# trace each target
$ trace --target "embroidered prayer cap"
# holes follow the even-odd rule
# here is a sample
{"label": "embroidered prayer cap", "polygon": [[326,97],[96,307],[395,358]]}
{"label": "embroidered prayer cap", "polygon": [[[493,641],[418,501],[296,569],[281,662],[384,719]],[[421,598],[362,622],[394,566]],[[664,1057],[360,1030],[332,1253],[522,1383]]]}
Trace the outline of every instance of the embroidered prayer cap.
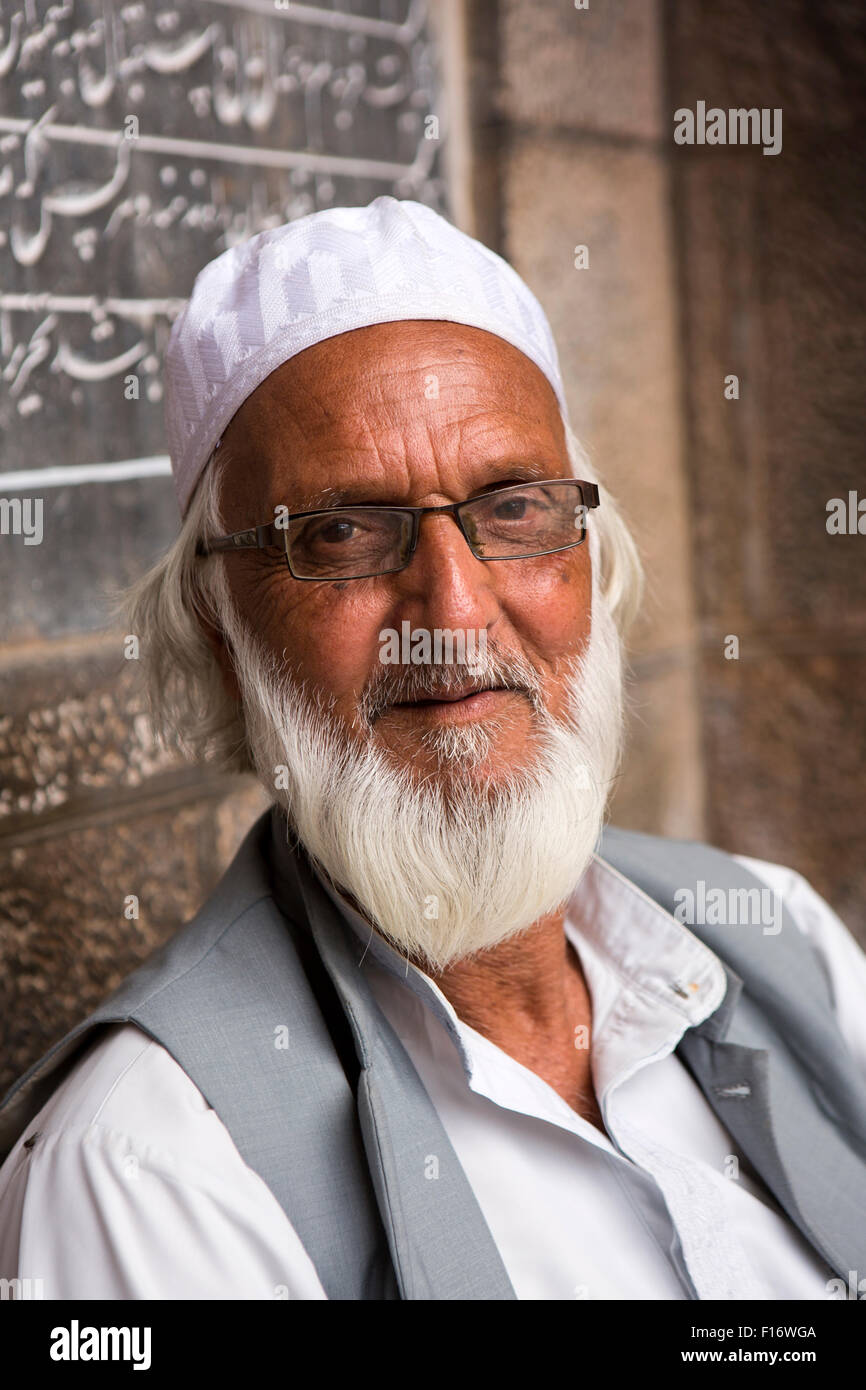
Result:
{"label": "embroidered prayer cap", "polygon": [[367,206],[326,209],[257,234],[221,254],[199,271],[190,297],[173,324],[165,356],[165,426],[181,514],[185,514],[194,488],[229,422],[246,398],[281,364],[321,340],[368,325],[410,319],[446,320],[486,330],[517,347],[540,368],[554,389],[564,418],[568,416],[555,343],[543,309],[520,277],[505,260],[422,203],[380,195]]}

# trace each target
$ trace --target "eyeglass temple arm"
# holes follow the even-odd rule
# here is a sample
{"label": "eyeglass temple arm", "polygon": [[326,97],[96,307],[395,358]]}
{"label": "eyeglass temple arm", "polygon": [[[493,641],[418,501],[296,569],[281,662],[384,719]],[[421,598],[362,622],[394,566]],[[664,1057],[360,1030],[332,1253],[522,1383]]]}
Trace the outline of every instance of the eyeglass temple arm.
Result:
{"label": "eyeglass temple arm", "polygon": [[585,506],[590,509],[600,506],[600,496],[598,486],[593,483],[580,480],[579,484],[581,488]]}
{"label": "eyeglass temple arm", "polygon": [[245,548],[266,548],[275,544],[282,545],[276,533],[277,528],[272,522],[244,530],[213,540],[206,544],[199,544],[196,553],[200,555],[206,555],[219,551],[227,551]]}

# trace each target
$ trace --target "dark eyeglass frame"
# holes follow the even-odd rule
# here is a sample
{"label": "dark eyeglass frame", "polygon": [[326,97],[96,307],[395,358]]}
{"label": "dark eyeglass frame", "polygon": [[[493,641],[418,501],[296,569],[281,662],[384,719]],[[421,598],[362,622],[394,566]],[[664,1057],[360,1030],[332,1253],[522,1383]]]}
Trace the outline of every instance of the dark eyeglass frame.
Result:
{"label": "dark eyeglass frame", "polygon": [[[349,582],[353,580],[400,572],[409,565],[417,547],[421,517],[426,514],[451,514],[474,556],[484,563],[531,558],[575,548],[584,542],[587,532],[585,515],[579,538],[566,545],[515,556],[485,556],[477,554],[462,519],[465,510],[492,497],[525,490],[535,486],[564,486],[578,489],[583,507],[588,511],[601,505],[597,484],[583,480],[557,478],[553,479],[527,479],[525,483],[512,484],[497,488],[458,503],[427,507],[414,507],[369,503],[334,507],[287,514],[284,519],[286,524],[278,526],[272,521],[197,545],[196,556],[205,557],[213,553],[246,549],[277,549],[283,550],[291,576],[300,582]],[[412,529],[406,557],[403,563],[391,569],[361,575],[316,577],[298,575],[292,568],[289,547],[289,522],[293,520],[364,510],[402,514],[411,517]]]}

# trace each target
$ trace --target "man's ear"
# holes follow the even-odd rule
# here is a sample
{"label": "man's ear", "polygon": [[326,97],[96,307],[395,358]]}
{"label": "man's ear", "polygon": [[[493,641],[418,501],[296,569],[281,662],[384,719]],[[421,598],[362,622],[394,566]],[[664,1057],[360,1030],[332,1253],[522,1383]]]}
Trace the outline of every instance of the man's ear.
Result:
{"label": "man's ear", "polygon": [[207,618],[198,611],[196,617],[219,665],[224,686],[230,699],[239,706],[242,702],[241,691],[230,655],[223,633]]}

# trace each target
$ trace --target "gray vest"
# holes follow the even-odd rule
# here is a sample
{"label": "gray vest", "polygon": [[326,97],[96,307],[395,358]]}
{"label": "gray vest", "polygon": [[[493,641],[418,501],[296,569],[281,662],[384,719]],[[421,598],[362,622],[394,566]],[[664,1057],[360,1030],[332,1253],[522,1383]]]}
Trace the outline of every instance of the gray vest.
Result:
{"label": "gray vest", "polygon": [[[316,877],[302,848],[287,848],[285,822],[274,810],[257,820],[213,896],[195,917],[15,1083],[0,1105],[0,1160],[105,1024],[131,1021],[168,1050],[215,1109],[246,1163],[264,1179],[297,1231],[330,1299],[512,1299],[516,1296],[479,1205],[410,1058],[377,1004],[358,964],[364,948]],[[689,925],[723,963],[729,984],[722,1004],[705,1022],[686,1031],[676,1051],[716,1114],[792,1222],[840,1278],[866,1269],[866,1088],[835,1021],[828,981],[808,940],[786,912],[778,935],[745,926]],[[728,855],[706,846],[607,828],[598,854],[668,911],[674,912],[677,890],[704,883],[727,891],[760,888],[758,880]],[[425,1181],[425,1161],[437,1156],[439,1180]],[[275,1047],[275,1029],[288,1028],[288,1048]]]}

